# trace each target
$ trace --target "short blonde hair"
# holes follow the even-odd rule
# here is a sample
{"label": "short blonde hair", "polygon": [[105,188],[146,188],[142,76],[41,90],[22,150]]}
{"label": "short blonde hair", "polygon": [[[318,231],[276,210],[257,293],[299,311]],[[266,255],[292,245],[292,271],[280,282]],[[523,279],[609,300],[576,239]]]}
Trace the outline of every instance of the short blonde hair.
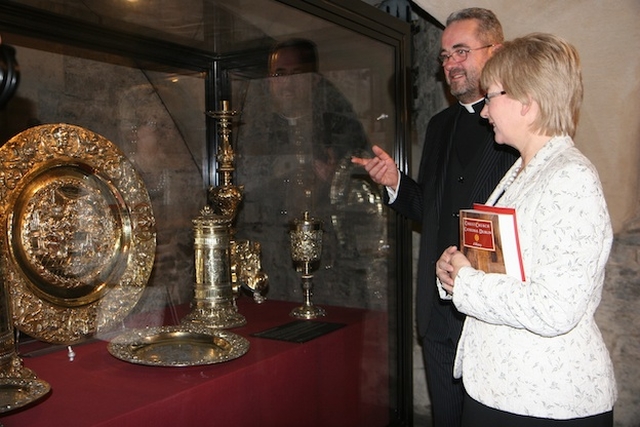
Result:
{"label": "short blonde hair", "polygon": [[540,114],[532,126],[534,132],[549,136],[567,135],[574,137],[576,130],[583,97],[583,83],[579,55],[574,46],[558,36],[542,33],[533,33],[505,43],[485,64],[480,81],[481,87],[486,91],[490,84],[500,84],[508,96],[521,102],[528,103],[530,99],[536,100],[540,108]]}

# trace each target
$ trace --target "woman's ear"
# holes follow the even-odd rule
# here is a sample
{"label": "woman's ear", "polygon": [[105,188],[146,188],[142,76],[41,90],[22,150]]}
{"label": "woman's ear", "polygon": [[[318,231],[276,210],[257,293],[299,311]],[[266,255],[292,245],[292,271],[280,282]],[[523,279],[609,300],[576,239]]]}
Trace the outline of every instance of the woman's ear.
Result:
{"label": "woman's ear", "polygon": [[530,97],[532,96],[527,96],[527,100],[524,102],[522,102],[521,113],[522,116],[526,116],[528,114],[534,113],[534,110],[538,111],[537,110],[537,103]]}

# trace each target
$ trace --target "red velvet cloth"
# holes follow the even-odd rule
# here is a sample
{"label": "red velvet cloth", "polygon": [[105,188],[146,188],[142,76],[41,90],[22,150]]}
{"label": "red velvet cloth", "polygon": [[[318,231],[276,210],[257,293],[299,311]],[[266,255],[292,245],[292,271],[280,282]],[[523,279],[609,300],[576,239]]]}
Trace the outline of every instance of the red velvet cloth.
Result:
{"label": "red velvet cloth", "polygon": [[265,426],[332,426],[386,426],[389,421],[389,372],[386,313],[327,306],[328,316],[318,320],[343,323],[347,326],[302,344],[253,337],[249,334],[294,321],[287,313],[297,304],[270,300],[259,306],[247,298],[239,298],[239,310],[247,319],[247,326],[230,330],[248,339],[250,343],[250,350],[238,359],[218,364],[193,367],[155,367],[132,364],[113,357],[107,351],[107,341],[98,341],[74,346],[75,360],[69,361],[66,349],[24,359],[25,365],[50,384],[52,390],[46,397],[23,408],[2,415],[0,422],[4,427],[71,426]]}

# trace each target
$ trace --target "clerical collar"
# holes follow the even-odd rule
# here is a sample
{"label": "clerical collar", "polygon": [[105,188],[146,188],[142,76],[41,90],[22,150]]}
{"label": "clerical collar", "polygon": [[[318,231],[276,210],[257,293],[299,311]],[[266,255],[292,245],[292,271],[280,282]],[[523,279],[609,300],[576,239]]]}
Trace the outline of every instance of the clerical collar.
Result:
{"label": "clerical collar", "polygon": [[299,119],[300,119],[305,116],[304,115],[300,115],[295,117],[290,117],[285,115],[281,113],[277,113],[280,117],[287,121],[288,125],[291,126],[296,126]]}
{"label": "clerical collar", "polygon": [[474,106],[475,106],[482,102],[484,98],[481,98],[475,102],[468,104],[464,104],[466,103],[459,102],[468,112],[472,114],[476,112],[474,108]]}

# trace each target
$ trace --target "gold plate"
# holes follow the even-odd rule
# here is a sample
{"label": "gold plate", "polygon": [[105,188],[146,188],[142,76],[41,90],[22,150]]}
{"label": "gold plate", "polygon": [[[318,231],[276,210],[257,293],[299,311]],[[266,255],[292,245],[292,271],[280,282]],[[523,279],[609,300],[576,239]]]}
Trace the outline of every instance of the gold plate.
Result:
{"label": "gold plate", "polygon": [[155,221],[148,193],[140,177],[118,148],[108,140],[84,128],[65,124],[35,126],[15,136],[0,148],[0,195],[2,214],[2,260],[12,301],[14,322],[17,328],[29,335],[42,341],[59,344],[72,344],[89,337],[99,330],[108,328],[125,317],[138,301],[150,276],[155,255]]}
{"label": "gold plate", "polygon": [[26,405],[39,399],[48,393],[50,389],[50,385],[44,381],[36,379],[6,378],[0,378],[0,413],[2,413],[16,409]]}
{"label": "gold plate", "polygon": [[212,330],[183,325],[175,326],[152,327],[128,331],[112,340],[108,346],[108,351],[117,358],[131,363],[154,366],[179,367],[204,365],[225,362],[243,356],[249,349],[249,341],[234,333],[224,330]]}

